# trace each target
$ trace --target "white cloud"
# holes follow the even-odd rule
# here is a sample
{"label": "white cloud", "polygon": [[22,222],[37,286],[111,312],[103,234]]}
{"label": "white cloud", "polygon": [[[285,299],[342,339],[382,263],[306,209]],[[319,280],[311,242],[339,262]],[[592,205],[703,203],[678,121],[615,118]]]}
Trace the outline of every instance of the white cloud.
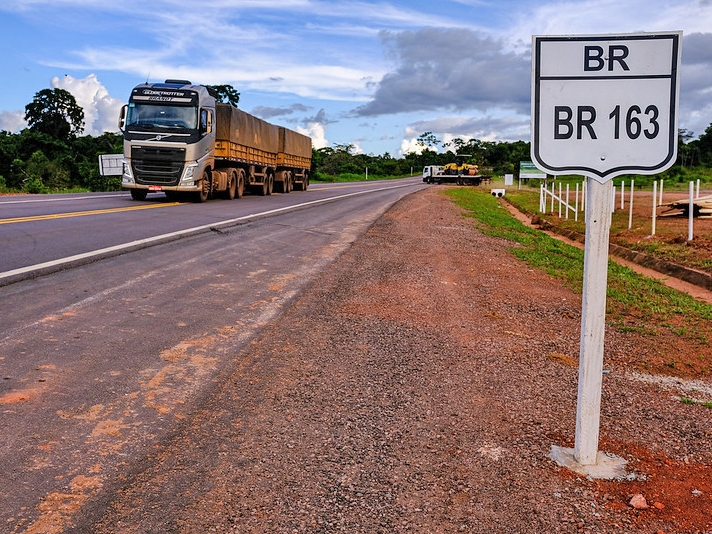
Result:
{"label": "white cloud", "polygon": [[119,99],[111,97],[106,89],[99,81],[95,74],[91,74],[81,80],[68,75],[61,77],[54,77],[51,81],[52,87],[66,90],[73,95],[78,105],[83,108],[85,121],[84,135],[98,136],[106,132],[118,132],[118,120],[120,109],[124,102]]}
{"label": "white cloud", "polygon": [[421,154],[426,147],[419,143],[418,142],[417,138],[413,138],[409,139],[402,139],[399,152],[399,156],[403,156],[409,153]]}
{"label": "white cloud", "polygon": [[[95,74],[90,74],[86,78],[78,79],[68,75],[60,78],[56,76],[52,78],[51,83],[52,87],[66,90],[73,95],[78,105],[83,109],[85,117],[85,127],[82,135],[98,136],[105,132],[118,132],[118,118],[120,109],[124,102],[110,96],[106,88],[100,83]],[[25,111],[1,111],[0,116],[0,130],[16,133],[28,126],[24,119]]]}
{"label": "white cloud", "polygon": [[712,10],[710,4],[706,5],[698,0],[681,0],[674,2],[663,0],[628,0],[624,2],[617,0],[578,0],[576,1],[557,1],[540,3],[533,10],[521,12],[513,26],[512,34],[520,39],[528,41],[532,35],[577,34],[609,34],[683,30],[687,33],[708,31],[712,24]]}
{"label": "white cloud", "polygon": [[6,131],[12,133],[17,133],[28,126],[24,119],[25,111],[2,111],[0,114],[0,131]]}
{"label": "white cloud", "polygon": [[320,149],[328,146],[328,142],[325,137],[325,129],[323,124],[316,122],[308,122],[305,127],[296,126],[296,131],[304,135],[311,137],[312,141],[312,145],[314,149]]}

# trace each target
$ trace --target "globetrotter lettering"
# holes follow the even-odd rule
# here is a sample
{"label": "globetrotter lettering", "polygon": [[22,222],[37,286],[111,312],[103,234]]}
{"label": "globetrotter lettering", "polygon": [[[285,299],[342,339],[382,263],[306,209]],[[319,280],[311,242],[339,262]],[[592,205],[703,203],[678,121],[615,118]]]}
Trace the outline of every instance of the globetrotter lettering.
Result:
{"label": "globetrotter lettering", "polygon": [[142,93],[146,95],[169,96],[185,96],[185,92],[167,91],[147,90],[143,90]]}

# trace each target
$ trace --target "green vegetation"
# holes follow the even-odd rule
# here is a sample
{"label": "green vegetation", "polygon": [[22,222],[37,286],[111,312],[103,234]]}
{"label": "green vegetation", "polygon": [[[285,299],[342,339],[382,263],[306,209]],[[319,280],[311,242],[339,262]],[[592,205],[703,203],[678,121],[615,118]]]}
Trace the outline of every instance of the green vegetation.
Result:
{"label": "green vegetation", "polygon": [[707,401],[709,402],[698,401],[694,399],[687,397],[682,396],[681,395],[680,400],[683,404],[694,405],[700,405],[706,407],[704,408],[712,409],[712,402]]}
{"label": "green vegetation", "polygon": [[[41,193],[80,190],[104,191],[120,189],[120,176],[103,177],[99,175],[98,155],[122,152],[122,135],[107,132],[98,137],[80,136],[84,127],[84,112],[71,94],[63,89],[42,89],[25,108],[28,127],[17,134],[0,131],[0,193],[15,192]],[[356,154],[354,145],[342,144],[312,150],[312,180],[329,182],[350,181],[373,180],[419,175],[425,165],[444,165],[455,161],[457,155],[468,155],[464,163],[479,165],[481,174],[497,177],[506,174],[517,175],[520,161],[530,160],[530,142],[496,142],[457,138],[442,144],[431,131],[418,136],[415,149],[396,159],[387,153],[380,155]],[[700,179],[703,183],[712,182],[712,124],[699,139],[693,141],[691,133],[681,129],[679,139],[679,157],[676,165],[661,176],[666,182],[668,188],[683,187],[690,181]],[[207,86],[216,99],[237,105],[241,95],[230,85]],[[636,177],[636,187],[648,187],[653,177]],[[577,177],[568,177],[572,184]]]}
{"label": "green vegetation", "polygon": [[[633,214],[631,229],[629,229],[629,210],[617,210],[612,214],[611,227],[611,242],[662,260],[703,271],[712,272],[712,260],[708,255],[702,254],[695,247],[687,246],[680,233],[667,233],[664,220],[660,221],[657,227],[657,239],[648,239],[651,228],[650,208],[646,206],[648,212],[642,216],[640,212]],[[539,191],[531,189],[513,190],[507,190],[507,199],[522,211],[528,213],[542,215],[539,209]],[[558,227],[583,235],[585,231],[584,213],[580,213],[577,222],[571,214],[569,219],[559,219],[555,214],[546,218]],[[712,182],[712,171],[701,169],[699,176],[703,176],[700,183]],[[673,184],[666,180],[665,191],[669,192],[674,189]],[[615,185],[620,191],[620,180],[617,178]],[[629,177],[626,181],[626,188],[630,187]],[[638,177],[634,181],[638,192]],[[686,193],[689,182],[683,185]],[[647,188],[649,194],[652,188]]]}
{"label": "green vegetation", "polygon": [[25,118],[29,126],[18,134],[0,131],[0,193],[15,192],[38,193],[61,192],[76,190],[91,190],[98,191],[120,189],[120,177],[103,177],[99,175],[98,154],[117,153],[123,149],[122,135],[106,133],[98,137],[85,136],[77,137],[84,129],[84,113],[70,93],[61,89],[45,89],[37,93],[32,102],[25,107]]}
{"label": "green vegetation", "polygon": [[[686,294],[670,288],[656,280],[645,277],[614,262],[609,262],[607,297],[607,321],[624,330],[652,334],[666,333],[671,335],[693,340],[704,345],[710,344],[710,322],[712,318],[712,306],[698,301]],[[512,243],[511,252],[529,265],[562,280],[567,286],[578,292],[582,291],[583,267],[583,251],[553,238],[542,232],[525,226],[509,213],[496,197],[481,189],[471,188],[452,188],[445,192],[475,219],[478,229],[489,235],[506,239]]]}

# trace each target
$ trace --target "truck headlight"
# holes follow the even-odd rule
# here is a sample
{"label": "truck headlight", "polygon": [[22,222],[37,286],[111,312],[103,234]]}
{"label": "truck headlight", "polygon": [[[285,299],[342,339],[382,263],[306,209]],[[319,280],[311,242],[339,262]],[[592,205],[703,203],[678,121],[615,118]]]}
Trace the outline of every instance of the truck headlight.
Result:
{"label": "truck headlight", "polygon": [[130,165],[125,161],[123,161],[122,182],[124,184],[131,184],[135,183],[135,181],[131,171]]}
{"label": "truck headlight", "polygon": [[189,182],[194,181],[194,177],[195,171],[198,166],[198,163],[193,163],[186,165],[181,182]]}

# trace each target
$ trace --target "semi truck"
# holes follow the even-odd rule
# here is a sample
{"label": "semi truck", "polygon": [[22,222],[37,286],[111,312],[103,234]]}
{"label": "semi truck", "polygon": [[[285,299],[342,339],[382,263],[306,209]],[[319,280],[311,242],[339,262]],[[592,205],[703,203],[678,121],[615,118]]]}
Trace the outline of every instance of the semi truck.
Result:
{"label": "semi truck", "polygon": [[193,84],[188,80],[168,80],[163,83],[145,83],[133,88],[127,105],[123,106],[119,118],[119,126],[124,138],[122,188],[129,189],[134,200],[145,200],[150,191],[162,191],[170,199],[177,199],[185,193],[198,202],[205,202],[212,196],[220,195],[228,199],[240,198],[247,192],[270,196],[273,191],[288,193],[293,190],[307,191],[311,169],[312,145],[309,137],[289,129],[269,123],[231,105],[218,101],[208,86]]}

